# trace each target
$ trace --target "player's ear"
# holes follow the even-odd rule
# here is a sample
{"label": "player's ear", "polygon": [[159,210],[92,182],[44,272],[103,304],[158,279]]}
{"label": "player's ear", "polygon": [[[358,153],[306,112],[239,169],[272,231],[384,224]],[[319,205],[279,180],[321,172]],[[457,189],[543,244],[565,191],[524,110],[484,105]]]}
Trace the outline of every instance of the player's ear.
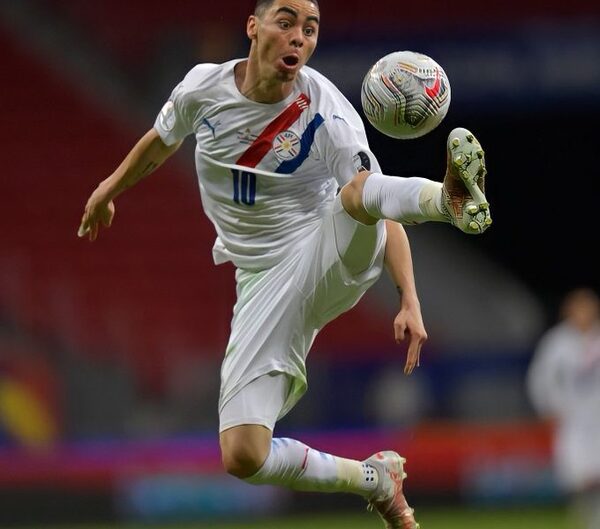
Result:
{"label": "player's ear", "polygon": [[255,15],[250,15],[247,22],[247,35],[250,40],[254,40],[256,38],[257,30],[257,19]]}

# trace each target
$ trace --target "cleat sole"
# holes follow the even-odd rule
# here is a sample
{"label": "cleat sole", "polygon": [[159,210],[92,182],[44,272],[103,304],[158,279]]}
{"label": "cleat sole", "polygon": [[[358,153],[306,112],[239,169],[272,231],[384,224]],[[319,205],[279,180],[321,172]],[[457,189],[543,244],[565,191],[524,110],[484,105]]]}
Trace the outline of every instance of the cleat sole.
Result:
{"label": "cleat sole", "polygon": [[447,144],[451,169],[464,185],[471,197],[463,207],[465,218],[459,221],[455,219],[452,223],[460,226],[463,231],[476,234],[481,233],[491,225],[490,206],[480,186],[487,173],[485,162],[485,153],[475,136],[465,129],[455,129],[451,134]]}

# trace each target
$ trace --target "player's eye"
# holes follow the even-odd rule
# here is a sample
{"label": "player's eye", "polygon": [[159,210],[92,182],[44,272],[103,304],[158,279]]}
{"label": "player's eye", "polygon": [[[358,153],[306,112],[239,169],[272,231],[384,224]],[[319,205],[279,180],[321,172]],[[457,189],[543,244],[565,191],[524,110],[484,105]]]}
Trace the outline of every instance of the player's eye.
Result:
{"label": "player's eye", "polygon": [[279,26],[283,29],[288,29],[291,27],[291,23],[287,20],[280,20],[279,22]]}
{"label": "player's eye", "polygon": [[314,35],[316,32],[315,28],[313,27],[306,27],[304,30],[304,34],[309,37]]}

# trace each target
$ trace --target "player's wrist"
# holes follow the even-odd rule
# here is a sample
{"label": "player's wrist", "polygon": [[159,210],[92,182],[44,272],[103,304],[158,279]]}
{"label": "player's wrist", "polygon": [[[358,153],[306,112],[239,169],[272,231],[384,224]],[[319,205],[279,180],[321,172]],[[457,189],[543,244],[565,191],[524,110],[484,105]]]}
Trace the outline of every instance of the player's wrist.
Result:
{"label": "player's wrist", "polygon": [[397,292],[402,306],[420,306],[419,298],[414,290],[409,290],[403,289],[399,286],[396,286],[396,290]]}

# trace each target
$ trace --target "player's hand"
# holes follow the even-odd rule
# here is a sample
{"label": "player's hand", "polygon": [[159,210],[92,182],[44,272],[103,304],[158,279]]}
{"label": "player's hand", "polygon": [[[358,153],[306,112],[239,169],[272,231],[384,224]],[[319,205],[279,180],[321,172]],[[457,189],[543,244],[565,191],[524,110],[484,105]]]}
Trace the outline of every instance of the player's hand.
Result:
{"label": "player's hand", "polygon": [[394,320],[394,329],[395,339],[397,343],[401,343],[408,337],[409,342],[408,347],[407,358],[404,370],[405,375],[409,375],[413,372],[414,368],[419,366],[420,351],[423,344],[428,338],[423,321],[419,304],[407,305],[403,304],[402,308]]}
{"label": "player's hand", "polygon": [[77,234],[80,238],[87,235],[90,241],[96,240],[101,225],[105,227],[110,227],[115,213],[114,201],[105,199],[103,192],[98,188],[91,195],[86,205]]}

